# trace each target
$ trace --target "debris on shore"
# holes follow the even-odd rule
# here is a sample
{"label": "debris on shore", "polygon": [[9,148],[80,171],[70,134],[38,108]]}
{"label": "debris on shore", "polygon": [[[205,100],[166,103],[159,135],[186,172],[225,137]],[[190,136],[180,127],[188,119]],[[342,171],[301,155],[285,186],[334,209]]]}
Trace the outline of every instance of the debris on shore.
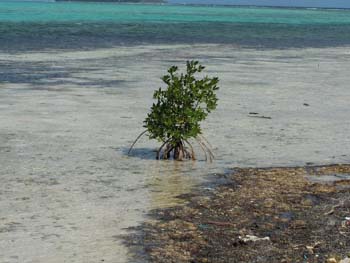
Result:
{"label": "debris on shore", "polygon": [[135,237],[127,241],[131,248],[142,248],[144,254],[151,262],[168,263],[183,263],[188,262],[209,263],[246,262],[310,262],[348,262],[350,250],[350,180],[344,179],[330,181],[322,180],[315,182],[307,177],[331,178],[335,175],[341,175],[345,177],[350,175],[350,165],[331,165],[327,166],[311,166],[291,168],[234,168],[227,179],[227,183],[216,187],[211,191],[201,190],[181,197],[188,201],[186,205],[172,208],[162,209],[154,211],[154,220],[143,224],[136,232]]}

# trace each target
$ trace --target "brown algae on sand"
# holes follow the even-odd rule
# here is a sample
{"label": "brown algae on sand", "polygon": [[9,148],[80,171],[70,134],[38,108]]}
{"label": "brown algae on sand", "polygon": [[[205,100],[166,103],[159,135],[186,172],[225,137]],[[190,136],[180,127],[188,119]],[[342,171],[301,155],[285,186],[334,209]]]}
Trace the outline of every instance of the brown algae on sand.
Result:
{"label": "brown algae on sand", "polygon": [[331,165],[327,166],[287,168],[234,168],[226,183],[211,190],[200,191],[183,197],[188,201],[188,205],[154,211],[155,221],[145,223],[142,227],[142,231],[133,245],[142,244],[145,248],[145,254],[154,262],[307,262],[326,262],[330,259],[336,259],[339,263],[350,251],[350,225],[345,219],[350,216],[350,180],[337,180],[325,184],[317,183],[307,180],[309,176],[326,177],[332,174],[350,174],[350,165]]}

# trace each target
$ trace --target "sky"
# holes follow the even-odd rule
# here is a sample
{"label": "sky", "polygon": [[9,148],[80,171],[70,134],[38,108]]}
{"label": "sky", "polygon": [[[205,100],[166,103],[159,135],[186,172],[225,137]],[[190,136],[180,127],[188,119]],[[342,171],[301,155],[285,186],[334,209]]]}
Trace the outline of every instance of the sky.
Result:
{"label": "sky", "polygon": [[340,8],[350,8],[350,0],[170,0],[168,2],[177,3],[208,4],[222,4],[245,5],[254,5],[275,6],[282,6],[305,7],[317,7]]}

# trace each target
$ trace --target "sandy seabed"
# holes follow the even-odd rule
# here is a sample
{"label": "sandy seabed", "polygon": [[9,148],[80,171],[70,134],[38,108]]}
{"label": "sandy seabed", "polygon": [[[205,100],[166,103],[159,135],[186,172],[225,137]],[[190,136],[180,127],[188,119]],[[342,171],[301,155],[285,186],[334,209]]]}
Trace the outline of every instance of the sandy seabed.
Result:
{"label": "sandy seabed", "polygon": [[[0,55],[0,262],[44,263],[81,262],[128,262],[128,250],[122,244],[119,237],[127,232],[126,228],[140,224],[150,209],[172,205],[177,202],[176,195],[190,191],[193,186],[205,180],[204,175],[223,172],[230,167],[302,166],[306,164],[349,163],[350,159],[350,48],[299,49],[293,50],[253,50],[224,45],[169,45],[156,46],[119,47],[90,51],[50,51],[7,54]],[[160,78],[171,64],[182,65],[188,59],[197,59],[207,66],[207,74],[220,77],[219,107],[203,125],[204,132],[214,147],[216,160],[210,164],[200,160],[196,162],[159,162],[154,159],[157,142],[144,140],[138,143],[132,157],[125,155],[129,145],[142,130],[142,122],[152,102],[152,92],[161,85]]]}

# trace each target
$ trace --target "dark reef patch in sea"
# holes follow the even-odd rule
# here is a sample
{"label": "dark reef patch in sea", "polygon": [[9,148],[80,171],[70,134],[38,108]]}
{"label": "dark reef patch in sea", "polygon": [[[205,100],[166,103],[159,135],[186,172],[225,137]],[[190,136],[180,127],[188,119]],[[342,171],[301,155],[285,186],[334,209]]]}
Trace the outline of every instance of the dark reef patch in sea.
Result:
{"label": "dark reef patch in sea", "polygon": [[350,45],[350,25],[346,24],[303,24],[298,24],[244,23],[199,22],[183,23],[130,23],[96,22],[83,23],[47,22],[43,23],[23,22],[0,22],[0,51],[5,52],[31,51],[47,49],[64,49],[75,50],[100,48],[124,45],[160,44],[230,44],[250,48],[273,49],[316,47],[332,47]]}
{"label": "dark reef patch in sea", "polygon": [[113,88],[120,87],[120,84],[125,83],[125,80],[117,79],[102,79],[98,77],[90,76],[78,76],[82,73],[88,73],[92,74],[102,68],[88,67],[83,68],[68,64],[66,61],[59,63],[52,64],[50,61],[46,62],[24,62],[0,60],[0,83],[21,84],[27,84],[30,86],[24,89],[29,90],[56,90],[57,87],[63,85],[73,85],[77,87]]}

